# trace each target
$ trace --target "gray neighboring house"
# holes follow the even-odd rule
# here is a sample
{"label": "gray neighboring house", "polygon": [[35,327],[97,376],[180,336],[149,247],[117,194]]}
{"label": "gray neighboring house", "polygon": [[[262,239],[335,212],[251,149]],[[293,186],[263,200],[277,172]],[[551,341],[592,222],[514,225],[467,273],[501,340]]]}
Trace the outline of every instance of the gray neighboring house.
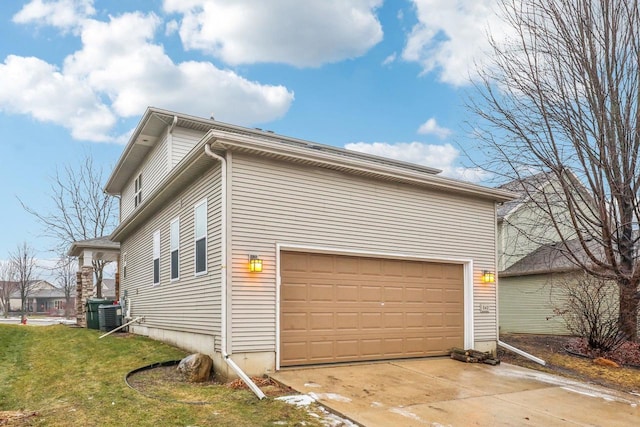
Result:
{"label": "gray neighboring house", "polygon": [[[63,316],[65,313],[66,302],[64,290],[57,287],[45,280],[33,280],[33,289],[30,293],[28,299],[28,313],[39,314],[44,314],[56,316]],[[10,311],[19,312],[21,309],[21,301],[19,291],[15,291],[11,296],[10,303]],[[70,313],[73,313],[75,305],[75,292],[72,292],[69,304]]]}
{"label": "gray neighboring house", "polygon": [[288,366],[443,355],[453,346],[495,351],[497,339],[497,284],[482,282],[483,273],[496,271],[496,204],[512,199],[512,193],[441,177],[438,170],[212,120],[149,107],[133,133],[107,183],[106,192],[120,197],[120,223],[109,238],[120,245],[120,294],[128,318],[144,318],[131,326],[131,331],[210,355],[219,374],[235,377],[239,370],[258,376]]}

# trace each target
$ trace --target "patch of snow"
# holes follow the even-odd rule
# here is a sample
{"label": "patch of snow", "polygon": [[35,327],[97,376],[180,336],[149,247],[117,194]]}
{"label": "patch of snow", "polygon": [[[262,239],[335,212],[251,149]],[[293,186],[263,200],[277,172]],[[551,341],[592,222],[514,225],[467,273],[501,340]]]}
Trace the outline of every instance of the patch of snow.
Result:
{"label": "patch of snow", "polygon": [[342,402],[348,402],[346,403],[353,401],[349,398],[335,393],[314,393],[312,392],[308,394],[315,399],[318,400],[322,399],[331,400]]}
{"label": "patch of snow", "polygon": [[322,414],[322,420],[323,424],[327,427],[360,427],[356,424],[347,419],[341,417],[333,413],[328,411],[323,407],[318,407],[318,409]]}
{"label": "patch of snow", "polygon": [[406,409],[402,407],[395,407],[388,410],[391,411],[389,412],[395,413],[408,418],[412,419],[416,421],[423,421],[420,417]]}
{"label": "patch of snow", "polygon": [[277,397],[276,400],[280,400],[285,402],[291,404],[298,406],[308,406],[316,400],[313,397],[308,395],[292,395],[286,396]]}
{"label": "patch of snow", "polygon": [[[310,406],[316,401],[316,396],[306,395],[292,395],[286,396],[277,397],[276,400],[280,400],[300,407],[307,407],[307,410],[310,416],[321,420],[322,424],[327,427],[358,427],[358,425],[331,412],[319,405]],[[275,422],[276,425],[284,425],[287,423],[279,422]]]}
{"label": "patch of snow", "polygon": [[304,385],[305,387],[314,388],[319,388],[323,387],[319,384],[315,383],[311,382],[313,383],[305,383]]}
{"label": "patch of snow", "polygon": [[374,402],[376,401],[372,402],[370,406],[373,407],[384,407],[385,405],[379,402]]}
{"label": "patch of snow", "polygon": [[601,398],[605,400],[606,401],[611,402],[615,401],[614,398],[606,394],[583,390],[570,387],[560,387],[564,390],[565,390],[590,397]]}

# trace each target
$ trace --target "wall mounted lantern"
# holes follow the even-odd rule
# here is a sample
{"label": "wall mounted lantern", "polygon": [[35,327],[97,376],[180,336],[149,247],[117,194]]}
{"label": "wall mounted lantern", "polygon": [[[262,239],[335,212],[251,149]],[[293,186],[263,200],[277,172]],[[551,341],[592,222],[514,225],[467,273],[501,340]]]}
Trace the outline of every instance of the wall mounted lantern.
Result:
{"label": "wall mounted lantern", "polygon": [[495,281],[495,274],[492,272],[488,270],[484,270],[482,274],[482,282],[487,284],[496,282]]}
{"label": "wall mounted lantern", "polygon": [[263,266],[263,261],[264,260],[260,259],[258,255],[250,255],[249,261],[250,271],[253,272],[262,272]]}

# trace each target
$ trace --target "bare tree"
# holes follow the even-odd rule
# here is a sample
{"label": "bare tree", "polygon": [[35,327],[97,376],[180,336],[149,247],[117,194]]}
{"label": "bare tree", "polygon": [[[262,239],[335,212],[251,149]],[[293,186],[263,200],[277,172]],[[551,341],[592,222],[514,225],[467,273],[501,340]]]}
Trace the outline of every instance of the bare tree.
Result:
{"label": "bare tree", "polygon": [[[20,201],[24,209],[37,218],[44,227],[46,235],[53,238],[58,242],[57,247],[52,249],[57,253],[65,253],[73,242],[107,236],[115,226],[117,219],[117,204],[115,198],[103,192],[103,169],[95,166],[90,155],[85,154],[82,160],[76,164],[66,165],[62,171],[57,170],[52,180],[50,197],[55,207],[53,211],[45,214],[28,207],[21,199]],[[101,260],[92,260],[96,282],[97,296],[102,297],[102,284],[104,267],[108,262]]]}
{"label": "bare tree", "polygon": [[33,279],[33,273],[36,268],[35,253],[33,249],[24,241],[22,244],[18,245],[15,251],[10,254],[11,263],[13,268],[17,285],[17,289],[19,293],[21,301],[21,319],[24,323],[25,316],[28,311],[28,300],[31,295],[37,286],[37,281]]}
{"label": "bare tree", "polygon": [[[479,120],[473,126],[489,160],[484,166],[502,179],[521,179],[535,171],[542,171],[555,181],[556,185],[535,189],[534,203],[544,212],[547,227],[553,228],[564,248],[571,239],[579,241],[579,250],[567,253],[571,260],[591,276],[615,282],[618,288],[619,328],[630,339],[637,340],[640,270],[638,251],[638,219],[640,215],[640,72],[640,9],[637,1],[615,0],[502,0],[501,15],[510,31],[506,41],[492,38],[493,63],[482,71],[480,79],[476,82],[477,96],[469,102]],[[563,217],[555,215],[561,206],[569,214]]]}
{"label": "bare tree", "polygon": [[7,318],[10,310],[10,301],[12,294],[16,292],[17,288],[17,284],[15,280],[15,273],[13,265],[10,261],[0,261],[0,306],[2,309],[3,317]]}
{"label": "bare tree", "polygon": [[74,258],[65,255],[59,258],[54,269],[55,273],[55,277],[58,285],[64,292],[65,300],[65,317],[69,317],[71,314],[72,305],[71,300],[73,294],[76,289],[76,278],[77,264]]}

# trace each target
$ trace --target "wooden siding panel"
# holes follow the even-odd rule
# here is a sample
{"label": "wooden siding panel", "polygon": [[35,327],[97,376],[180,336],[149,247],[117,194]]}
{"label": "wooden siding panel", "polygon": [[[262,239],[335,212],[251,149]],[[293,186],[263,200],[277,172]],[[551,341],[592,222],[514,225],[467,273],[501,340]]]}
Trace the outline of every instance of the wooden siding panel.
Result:
{"label": "wooden siding panel", "polygon": [[[127,253],[127,278],[121,278],[122,289],[131,298],[132,316],[145,316],[145,326],[162,329],[197,333],[219,337],[221,321],[221,296],[220,279],[221,259],[220,218],[221,208],[220,165],[212,161],[212,168],[171,201],[148,222],[121,243],[122,251]],[[206,275],[195,276],[194,254],[194,205],[206,197],[208,205],[207,254],[208,271]],[[180,276],[178,280],[170,281],[170,221],[180,216]],[[160,285],[152,286],[152,235],[155,230],[160,230],[161,236],[160,271]],[[219,350],[219,339],[216,339],[216,345]]]}
{"label": "wooden siding panel", "polygon": [[[474,299],[475,341],[496,340],[497,323],[495,286],[479,284],[480,271],[495,269],[495,210],[493,202],[433,191],[423,188],[355,176],[317,167],[310,167],[234,153],[232,185],[232,290],[232,348],[234,352],[275,351],[276,293],[276,243],[327,247],[350,250],[404,254],[434,258],[473,259],[475,272]],[[249,254],[259,254],[264,261],[264,271],[259,274],[248,273],[248,258]],[[490,313],[480,313],[480,304],[490,306]],[[256,333],[256,327],[265,325],[270,327]]]}

